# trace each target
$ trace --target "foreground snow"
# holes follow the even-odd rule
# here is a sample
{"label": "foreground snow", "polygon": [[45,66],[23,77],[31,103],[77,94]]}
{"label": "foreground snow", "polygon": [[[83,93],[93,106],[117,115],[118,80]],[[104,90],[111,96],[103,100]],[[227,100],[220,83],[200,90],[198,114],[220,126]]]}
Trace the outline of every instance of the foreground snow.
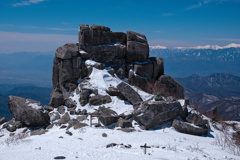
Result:
{"label": "foreground snow", "polygon": [[[52,159],[57,156],[64,156],[68,159],[80,159],[91,160],[122,159],[124,160],[129,159],[133,160],[146,159],[165,159],[174,160],[197,159],[239,159],[239,157],[232,155],[226,151],[221,149],[222,148],[213,144],[215,138],[207,137],[194,136],[176,132],[173,128],[169,127],[161,129],[146,131],[138,131],[130,133],[126,133],[118,130],[102,128],[93,128],[87,127],[76,130],[69,130],[74,134],[71,136],[65,133],[66,129],[59,129],[59,127],[55,127],[44,135],[28,137],[22,140],[8,144],[3,141],[6,139],[7,135],[1,138],[0,151],[0,159],[14,160],[18,159],[25,160],[35,159],[34,160]],[[114,143],[127,145],[129,144],[133,147],[129,149],[120,146],[111,148],[105,148],[108,143]],[[152,148],[147,149],[147,153],[145,156],[140,146],[146,144]],[[108,137],[102,137],[102,133],[106,133]],[[61,136],[64,138],[59,138]]]}

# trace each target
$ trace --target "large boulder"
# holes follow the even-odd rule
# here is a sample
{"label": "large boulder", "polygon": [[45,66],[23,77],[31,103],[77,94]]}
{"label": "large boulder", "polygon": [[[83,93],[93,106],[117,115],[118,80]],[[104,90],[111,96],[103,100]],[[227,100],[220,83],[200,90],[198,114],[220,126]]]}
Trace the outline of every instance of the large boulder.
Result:
{"label": "large boulder", "polygon": [[40,102],[35,101],[30,99],[25,99],[20,97],[14,96],[9,96],[8,101],[8,106],[16,121],[21,121],[24,125],[31,126],[44,126],[49,123],[49,116],[47,112],[43,112],[43,109],[40,103]]}
{"label": "large boulder", "polygon": [[88,102],[90,93],[89,94],[89,90],[81,90],[80,92],[80,96],[79,101],[81,105],[81,106],[85,106]]}
{"label": "large boulder", "polygon": [[205,135],[209,132],[209,130],[207,127],[203,128],[198,126],[193,126],[195,125],[186,122],[182,122],[178,120],[174,120],[172,124],[172,128],[173,127],[178,131],[184,133],[195,135],[200,135],[198,136]]}
{"label": "large boulder", "polygon": [[98,109],[100,114],[99,119],[101,123],[105,126],[107,126],[113,124],[117,122],[119,118],[118,114],[114,111],[108,108],[103,107],[99,107],[99,109]]}
{"label": "large boulder", "polygon": [[141,103],[134,105],[134,109],[133,116],[134,120],[135,120],[144,126],[148,129],[154,128],[155,126],[164,122],[175,118],[181,115],[182,113],[182,109],[180,103],[176,101],[169,102],[163,101],[145,101]]}
{"label": "large boulder", "polygon": [[177,81],[173,78],[169,76],[165,75],[161,75],[160,77],[155,83],[153,89],[154,87],[154,92],[157,96],[159,94],[165,97],[172,96],[177,99],[183,99],[184,97],[184,89],[182,85]]}
{"label": "large boulder", "polygon": [[119,118],[116,126],[117,127],[125,128],[128,127],[132,127],[132,122],[131,121],[120,118],[120,120]]}
{"label": "large boulder", "polygon": [[89,100],[89,104],[92,105],[96,106],[108,103],[111,103],[112,101],[110,96],[104,95],[98,95],[91,97]]}
{"label": "large boulder", "polygon": [[117,85],[117,88],[124,96],[131,104],[139,103],[143,100],[142,99],[138,93],[132,88],[127,84],[123,82],[121,82],[121,83]]}
{"label": "large boulder", "polygon": [[137,61],[139,62],[143,62],[147,60],[149,56],[149,45],[148,45],[146,37],[144,35],[131,31],[127,31],[127,49],[126,60],[129,62]]}
{"label": "large boulder", "polygon": [[112,86],[108,88],[109,89],[105,91],[111,96],[116,96],[123,100],[125,100],[125,98],[123,94],[116,88]]}

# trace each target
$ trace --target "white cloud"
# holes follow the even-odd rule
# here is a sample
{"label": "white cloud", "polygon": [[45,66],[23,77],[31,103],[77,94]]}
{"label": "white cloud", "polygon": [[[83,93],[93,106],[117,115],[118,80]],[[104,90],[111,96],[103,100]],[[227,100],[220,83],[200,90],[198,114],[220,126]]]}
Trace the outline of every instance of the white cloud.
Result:
{"label": "white cloud", "polygon": [[43,52],[54,51],[60,46],[65,44],[66,43],[77,43],[78,41],[78,36],[69,35],[57,34],[34,34],[28,33],[8,32],[4,32],[0,31],[0,53],[4,53],[23,52]]}
{"label": "white cloud", "polygon": [[202,4],[200,1],[198,4],[194,4],[194,5],[188,7],[187,10],[196,9],[194,8],[199,8],[203,5]]}
{"label": "white cloud", "polygon": [[18,3],[13,4],[14,7],[21,6],[25,6],[33,4],[36,4],[47,0],[24,0],[26,1],[22,1]]}

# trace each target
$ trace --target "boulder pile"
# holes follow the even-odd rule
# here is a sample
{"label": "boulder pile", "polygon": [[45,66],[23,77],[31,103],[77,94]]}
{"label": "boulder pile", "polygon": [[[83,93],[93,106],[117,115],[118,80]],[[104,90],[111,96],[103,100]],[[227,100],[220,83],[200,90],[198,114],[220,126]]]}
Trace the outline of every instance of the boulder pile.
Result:
{"label": "boulder pile", "polygon": [[[147,39],[145,35],[131,31],[124,32],[112,32],[110,28],[99,25],[93,25],[91,26],[80,24],[79,43],[76,44],[70,43],[57,48],[53,62],[52,79],[53,86],[49,106],[42,107],[40,102],[15,96],[9,96],[8,107],[15,118],[8,122],[4,119],[0,119],[0,121],[11,132],[23,126],[32,127],[43,127],[49,129],[56,125],[60,126],[67,129],[72,128],[76,129],[87,126],[86,121],[88,120],[92,121],[91,116],[97,115],[101,124],[97,124],[98,127],[102,125],[107,126],[114,125],[124,132],[128,132],[137,131],[134,127],[136,121],[141,128],[151,129],[167,121],[173,121],[173,127],[180,132],[199,135],[206,134],[209,130],[205,122],[195,115],[188,115],[187,100],[184,105],[181,105],[179,99],[184,99],[184,88],[173,78],[164,74],[164,60],[160,57],[149,57],[149,47]],[[92,86],[91,75],[97,74],[95,70],[104,72],[104,83],[110,83],[111,80],[115,79],[113,84],[103,91],[103,86]],[[112,107],[104,107],[104,105],[116,102],[116,97],[122,102],[129,105],[131,113],[118,114]],[[148,99],[141,97],[140,91],[152,96]],[[32,135],[44,134],[43,130],[39,128],[39,131],[32,133]],[[183,121],[173,120],[180,117]],[[78,99],[72,98],[74,94]],[[197,128],[191,128],[194,124]]]}

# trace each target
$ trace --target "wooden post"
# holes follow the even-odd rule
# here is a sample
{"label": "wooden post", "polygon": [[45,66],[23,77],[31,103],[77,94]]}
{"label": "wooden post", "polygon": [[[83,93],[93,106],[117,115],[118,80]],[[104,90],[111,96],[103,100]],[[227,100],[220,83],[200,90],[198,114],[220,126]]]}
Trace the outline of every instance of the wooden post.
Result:
{"label": "wooden post", "polygon": [[92,115],[90,113],[90,127],[92,127]]}
{"label": "wooden post", "polygon": [[144,146],[139,146],[144,149],[144,154],[146,154],[147,150],[147,148],[152,148],[149,146],[147,146],[146,142]]}

